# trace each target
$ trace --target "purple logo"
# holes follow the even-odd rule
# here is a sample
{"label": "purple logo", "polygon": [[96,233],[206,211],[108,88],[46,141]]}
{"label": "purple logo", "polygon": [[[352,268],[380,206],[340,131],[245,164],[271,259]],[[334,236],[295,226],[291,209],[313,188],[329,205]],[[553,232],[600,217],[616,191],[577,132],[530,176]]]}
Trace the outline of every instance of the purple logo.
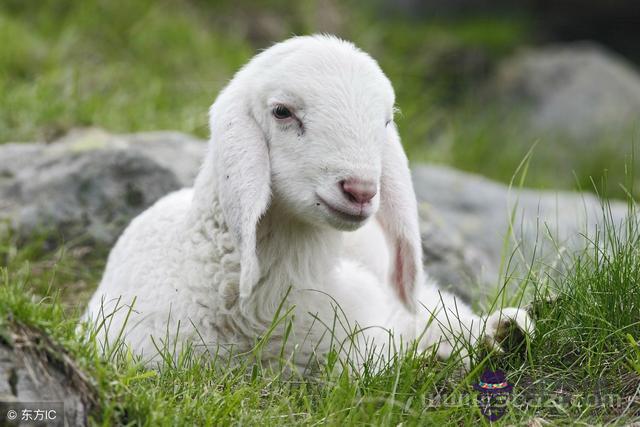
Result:
{"label": "purple logo", "polygon": [[507,403],[513,387],[507,381],[504,372],[500,371],[496,371],[484,370],[478,383],[473,385],[474,389],[478,391],[478,402],[481,412],[489,421],[495,421],[505,415]]}

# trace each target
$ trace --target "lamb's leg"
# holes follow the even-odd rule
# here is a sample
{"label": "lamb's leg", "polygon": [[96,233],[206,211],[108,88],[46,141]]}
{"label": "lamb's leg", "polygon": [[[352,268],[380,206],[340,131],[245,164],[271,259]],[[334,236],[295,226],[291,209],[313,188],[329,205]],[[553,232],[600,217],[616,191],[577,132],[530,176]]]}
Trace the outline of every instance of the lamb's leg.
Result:
{"label": "lamb's leg", "polygon": [[[308,290],[297,302],[298,308],[311,314],[313,318],[318,318],[322,322],[316,322],[315,326],[325,325],[326,333],[321,335],[332,337],[331,343],[348,360],[358,366],[373,357],[383,363],[374,363],[378,368],[392,356],[407,349],[415,339],[415,315],[409,312],[398,298],[391,287],[379,282],[377,275],[359,262],[349,259],[343,259],[336,267],[335,274],[324,285],[320,291]],[[377,369],[370,364],[369,369]]]}
{"label": "lamb's leg", "polygon": [[482,339],[489,347],[501,350],[501,346],[507,336],[511,334],[522,338],[527,334],[532,334],[534,323],[525,310],[514,308],[505,308],[495,312],[487,317],[481,317],[473,313],[470,307],[450,294],[440,290],[433,283],[419,288],[417,297],[418,301],[418,312],[416,316],[416,329],[418,336],[420,349],[425,349],[437,345],[437,355],[444,360],[454,356],[462,359],[468,365],[468,356],[470,348],[475,347]]}
{"label": "lamb's leg", "polygon": [[[471,308],[448,293],[441,291],[432,283],[425,284],[417,292],[417,313],[410,313],[389,287],[376,284],[376,276],[359,264],[347,259],[342,261],[336,271],[338,275],[328,282],[322,292],[313,291],[313,298],[305,297],[300,300],[300,307],[322,320],[322,324],[334,329],[330,335],[337,338],[331,342],[337,344],[350,360],[359,365],[370,355],[373,348],[384,359],[407,348],[418,338],[418,349],[423,350],[437,345],[437,355],[444,360],[456,355],[468,364],[469,349],[483,339],[490,345],[498,348],[502,337],[514,326],[516,330],[530,331],[533,324],[524,310],[509,308],[493,314],[485,319],[473,313]],[[307,307],[309,301],[315,302]]]}

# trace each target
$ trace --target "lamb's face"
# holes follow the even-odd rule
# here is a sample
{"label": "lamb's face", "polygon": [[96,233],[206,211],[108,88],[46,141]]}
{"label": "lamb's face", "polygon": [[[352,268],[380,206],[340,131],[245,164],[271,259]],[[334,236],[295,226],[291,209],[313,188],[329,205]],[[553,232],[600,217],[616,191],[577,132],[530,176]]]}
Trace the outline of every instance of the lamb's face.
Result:
{"label": "lamb's face", "polygon": [[361,52],[350,50],[329,58],[310,55],[298,55],[287,60],[284,68],[297,68],[296,73],[283,73],[288,76],[297,75],[301,78],[278,79],[277,70],[271,73],[275,75],[265,87],[263,99],[259,101],[260,119],[268,141],[270,154],[273,202],[302,221],[329,225],[340,230],[355,230],[377,212],[380,202],[379,195],[382,148],[389,140],[389,132],[394,132],[392,120],[394,97],[390,83],[373,60]]}

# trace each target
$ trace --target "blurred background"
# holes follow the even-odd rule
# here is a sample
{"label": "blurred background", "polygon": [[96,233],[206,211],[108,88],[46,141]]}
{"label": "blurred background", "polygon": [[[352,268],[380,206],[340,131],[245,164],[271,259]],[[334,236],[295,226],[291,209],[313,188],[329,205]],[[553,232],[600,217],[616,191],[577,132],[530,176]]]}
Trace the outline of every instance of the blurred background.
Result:
{"label": "blurred background", "polygon": [[633,188],[630,170],[638,164],[633,155],[640,125],[640,2],[629,0],[492,0],[300,0],[296,1],[218,0],[37,0],[1,0],[0,5],[0,143],[15,141],[53,141],[75,127],[97,126],[113,132],[172,129],[207,138],[207,110],[219,90],[256,51],[292,35],[325,32],[349,39],[374,56],[394,83],[400,113],[397,120],[410,160],[442,163],[507,182],[530,151],[526,184],[537,188],[605,190],[608,195],[622,196]]}

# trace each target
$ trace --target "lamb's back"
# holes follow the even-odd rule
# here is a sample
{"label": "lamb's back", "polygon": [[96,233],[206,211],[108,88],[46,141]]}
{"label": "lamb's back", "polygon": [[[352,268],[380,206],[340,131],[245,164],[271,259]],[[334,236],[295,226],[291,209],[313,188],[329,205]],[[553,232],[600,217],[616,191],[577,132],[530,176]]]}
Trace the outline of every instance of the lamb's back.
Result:
{"label": "lamb's back", "polygon": [[[126,340],[139,352],[148,353],[154,349],[148,337],[153,334],[156,338],[166,334],[167,325],[177,325],[176,319],[182,319],[192,315],[198,316],[198,306],[193,307],[193,300],[200,298],[192,293],[193,281],[202,281],[202,269],[190,268],[189,256],[194,252],[193,239],[189,216],[193,195],[193,189],[184,189],[165,196],[134,219],[124,231],[111,251],[101,282],[90,302],[85,317],[94,321],[107,317],[116,310],[108,330],[102,332],[99,336],[107,335],[111,340],[123,330]],[[181,321],[181,330],[188,329],[189,325]],[[216,298],[211,293],[208,298]],[[172,321],[168,323],[170,315]]]}

